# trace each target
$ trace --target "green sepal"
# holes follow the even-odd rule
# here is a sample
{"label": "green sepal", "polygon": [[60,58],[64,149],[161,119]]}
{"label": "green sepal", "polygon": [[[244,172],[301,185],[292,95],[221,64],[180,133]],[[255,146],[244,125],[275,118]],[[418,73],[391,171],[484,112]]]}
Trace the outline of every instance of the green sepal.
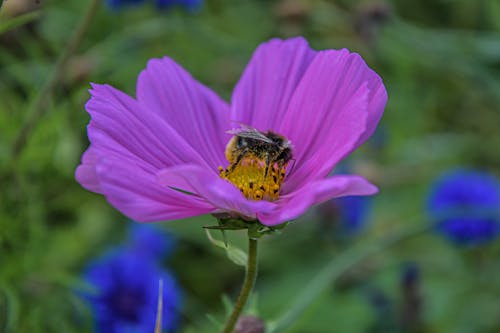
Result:
{"label": "green sepal", "polygon": [[253,224],[248,226],[248,234],[249,238],[256,239],[260,238],[265,235],[274,234],[281,231],[289,222],[284,223],[276,226],[267,226],[263,225],[259,222]]}
{"label": "green sepal", "polygon": [[248,255],[241,249],[232,245],[227,243],[227,240],[222,241],[214,239],[211,235],[209,229],[206,229],[207,236],[210,242],[215,245],[225,250],[228,257],[231,261],[240,266],[246,267],[248,260]]}
{"label": "green sepal", "polygon": [[171,186],[167,186],[171,189],[187,195],[199,197],[199,195],[195,193],[181,189],[176,187]]}
{"label": "green sepal", "polygon": [[273,234],[280,231],[286,227],[289,222],[287,222],[274,226],[267,226],[262,224],[257,220],[245,220],[238,218],[228,217],[224,217],[215,215],[213,216],[217,218],[218,224],[217,226],[204,226],[205,229],[222,230],[242,230],[247,229],[249,237],[253,239],[257,239],[262,237],[264,235]]}

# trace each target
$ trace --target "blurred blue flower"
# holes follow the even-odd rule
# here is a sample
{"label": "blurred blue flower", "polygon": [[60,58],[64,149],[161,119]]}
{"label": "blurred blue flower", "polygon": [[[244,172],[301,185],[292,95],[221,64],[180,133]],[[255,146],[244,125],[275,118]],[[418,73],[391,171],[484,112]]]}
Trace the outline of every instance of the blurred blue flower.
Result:
{"label": "blurred blue flower", "polygon": [[112,9],[119,9],[123,7],[136,5],[141,4],[145,1],[143,0],[106,0],[105,2],[108,7]]}
{"label": "blurred blue flower", "polygon": [[[202,4],[202,0],[152,0],[157,9],[161,10],[168,9],[175,6],[179,6],[189,11],[194,11],[198,9]],[[120,9],[124,7],[136,5],[141,4],[145,2],[145,0],[106,0],[106,5],[112,9]]]}
{"label": "blurred blue flower", "polygon": [[116,249],[91,264],[86,271],[84,275],[86,281],[95,288],[95,293],[83,295],[91,304],[95,320],[96,332],[103,333],[154,332],[157,308],[159,279],[163,279],[163,294],[162,329],[169,331],[174,330],[178,324],[179,316],[180,292],[174,279],[167,271],[159,269],[152,260],[146,260],[143,256],[132,251],[121,249]]}
{"label": "blurred blue flower", "polygon": [[189,11],[194,11],[198,9],[202,4],[202,0],[154,0],[155,5],[159,9],[168,9],[172,7],[177,5],[180,6]]}
{"label": "blurred blue flower", "polygon": [[319,207],[319,212],[321,216],[322,224],[322,228],[332,228],[335,236],[344,237],[353,236],[362,230],[365,226],[368,220],[368,216],[371,210],[371,197],[353,196],[337,198],[326,202]]}
{"label": "blurred blue flower", "polygon": [[348,196],[335,199],[336,203],[340,208],[340,214],[341,230],[346,234],[354,234],[358,232],[365,226],[368,219],[368,215],[370,211],[371,205],[371,197],[357,196]]}
{"label": "blurred blue flower", "polygon": [[[369,219],[369,215],[371,212],[372,198],[368,196],[346,196],[329,200],[319,206],[319,212],[321,216],[322,223],[322,227],[331,228],[337,238],[348,237],[353,236],[362,230],[366,225]],[[335,167],[334,175],[345,174],[350,174],[353,167],[351,158],[344,160]]]}
{"label": "blurred blue flower", "polygon": [[136,253],[155,259],[162,259],[172,252],[175,246],[175,239],[169,233],[155,225],[131,221],[130,228],[129,226],[128,247]]}
{"label": "blurred blue flower", "polygon": [[490,174],[478,171],[466,170],[454,170],[443,175],[435,182],[428,199],[428,210],[431,217],[436,224],[436,230],[456,244],[472,246],[487,243],[495,239],[500,234],[500,218],[499,214],[500,202],[500,185],[497,179]]}

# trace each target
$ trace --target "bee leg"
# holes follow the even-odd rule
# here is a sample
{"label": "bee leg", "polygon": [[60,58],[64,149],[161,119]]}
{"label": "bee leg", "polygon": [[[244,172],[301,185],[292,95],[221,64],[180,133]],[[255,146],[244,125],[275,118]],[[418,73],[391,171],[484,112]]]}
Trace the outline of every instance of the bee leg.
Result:
{"label": "bee leg", "polygon": [[267,153],[266,160],[266,166],[264,176],[264,178],[267,178],[268,173],[270,165],[270,155],[271,154]]}
{"label": "bee leg", "polygon": [[246,151],[242,151],[237,157],[235,162],[231,164],[230,164],[228,168],[229,172],[232,172],[237,166],[241,161],[246,154]]}

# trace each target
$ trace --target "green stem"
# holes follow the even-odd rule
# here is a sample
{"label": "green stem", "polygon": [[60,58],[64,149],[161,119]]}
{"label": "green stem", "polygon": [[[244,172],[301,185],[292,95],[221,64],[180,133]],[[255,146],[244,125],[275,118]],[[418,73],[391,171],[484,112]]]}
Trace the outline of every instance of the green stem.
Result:
{"label": "green stem", "polygon": [[30,136],[37,123],[42,117],[46,111],[48,106],[48,102],[51,98],[54,91],[62,80],[66,67],[67,63],[70,58],[77,50],[82,42],[83,38],[91,24],[92,20],[96,13],[101,0],[91,0],[85,14],[67,44],[56,63],[51,74],[39,91],[31,107],[27,117],[14,142],[12,149],[12,160],[15,161],[20,155],[25,147]]}
{"label": "green stem", "polygon": [[233,310],[229,318],[226,323],[224,328],[223,333],[232,333],[234,329],[236,323],[247,301],[255,283],[257,275],[257,239],[249,237],[248,261],[247,264],[245,278],[239,295]]}
{"label": "green stem", "polygon": [[329,288],[334,281],[359,262],[376,253],[378,253],[407,239],[421,234],[429,229],[428,225],[422,224],[408,230],[403,231],[381,240],[377,240],[367,245],[363,242],[358,243],[357,245],[342,253],[329,262],[316,276],[309,281],[307,287],[302,291],[284,314],[272,323],[270,325],[269,333],[275,333],[282,332],[289,328],[315,299],[322,294]]}

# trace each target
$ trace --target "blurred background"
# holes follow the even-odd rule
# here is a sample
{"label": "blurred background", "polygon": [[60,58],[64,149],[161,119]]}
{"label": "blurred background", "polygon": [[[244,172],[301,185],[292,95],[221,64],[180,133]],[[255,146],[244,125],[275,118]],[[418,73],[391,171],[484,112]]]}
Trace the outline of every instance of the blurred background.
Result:
{"label": "blurred background", "polygon": [[[136,230],[137,225],[113,209],[102,196],[84,190],[74,179],[74,171],[88,143],[86,128],[89,118],[83,107],[89,96],[89,82],[108,83],[134,96],[136,79],[149,58],[169,55],[205,84],[227,99],[256,46],[272,37],[304,36],[315,49],[346,48],[359,53],[383,79],[390,99],[376,134],[341,166],[344,172],[362,174],[380,187],[380,193],[372,198],[335,200],[316,207],[276,235],[265,237],[260,243],[260,276],[248,312],[272,326],[292,305],[324,267],[354,246],[379,242],[386,235],[420,225],[435,225],[428,232],[409,238],[348,266],[337,279],[332,277],[303,313],[294,317],[280,332],[454,332],[500,332],[500,245],[496,238],[500,227],[498,178],[500,171],[500,0],[347,1],[306,0],[102,1],[89,10],[92,1],[4,0],[0,12],[0,332],[148,332],[137,328],[99,328],[99,321],[137,320],[137,303],[118,293],[127,286],[129,273],[118,270],[120,290],[92,277],[93,272],[116,260],[126,266],[134,260],[122,260],[120,256],[140,253],[140,263],[151,262],[152,271],[139,265],[140,279],[167,275],[165,327],[167,332],[217,332],[226,314],[228,302],[236,297],[245,270],[229,261],[224,251],[208,242],[203,226],[217,223],[211,216],[144,226],[149,237]],[[447,212],[456,204],[479,204],[481,212],[467,221],[443,220],[442,201]],[[473,170],[481,175],[457,185],[439,198],[444,177],[458,168]],[[116,313],[100,313],[94,291],[111,287]],[[246,248],[244,231],[227,233],[229,243]],[[74,46],[75,30],[88,12],[92,14]],[[58,76],[53,74],[63,51],[70,49]],[[156,313],[153,305],[147,313]]]}

